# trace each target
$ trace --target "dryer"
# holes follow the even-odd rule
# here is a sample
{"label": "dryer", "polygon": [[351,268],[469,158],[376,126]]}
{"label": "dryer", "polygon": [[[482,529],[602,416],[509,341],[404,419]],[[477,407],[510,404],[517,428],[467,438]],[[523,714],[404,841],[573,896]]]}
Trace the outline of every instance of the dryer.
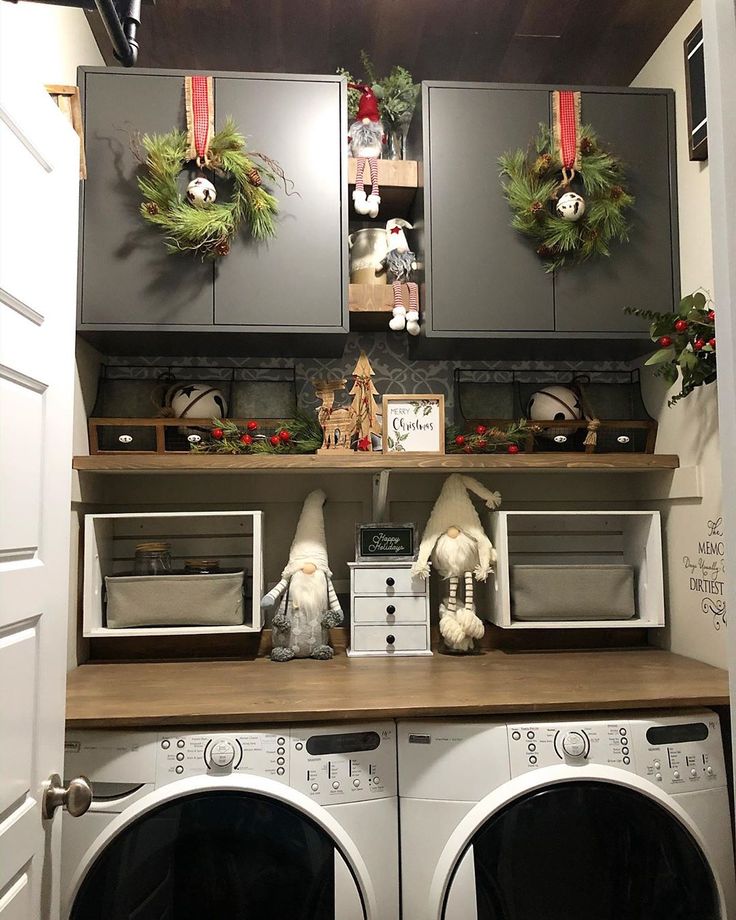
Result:
{"label": "dryer", "polygon": [[62,843],[62,916],[76,920],[201,920],[208,917],[254,917],[270,920],[399,920],[398,844],[395,723],[372,724],[152,732],[80,731],[66,735],[65,775],[85,775],[92,781],[94,796],[90,810],[80,818],[64,819]]}
{"label": "dryer", "polygon": [[399,721],[398,734],[403,914],[408,920],[720,920],[736,920],[736,890],[727,779],[718,716],[710,711],[531,719],[507,723],[495,721]]}

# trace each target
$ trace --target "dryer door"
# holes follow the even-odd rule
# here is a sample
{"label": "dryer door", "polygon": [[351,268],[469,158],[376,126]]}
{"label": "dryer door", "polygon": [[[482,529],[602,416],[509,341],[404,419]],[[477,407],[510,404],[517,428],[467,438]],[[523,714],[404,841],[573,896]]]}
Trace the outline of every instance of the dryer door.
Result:
{"label": "dryer door", "polygon": [[450,920],[652,920],[726,920],[721,886],[696,828],[679,805],[648,783],[621,771],[602,767],[572,771],[554,766],[509,782],[475,806],[457,827],[440,857],[432,886],[427,917]]}
{"label": "dryer door", "polygon": [[340,920],[344,917],[376,920],[373,891],[364,862],[349,836],[332,816],[301,793],[274,781],[257,777],[226,776],[186,778],[147,795],[115,818],[85,854],[74,880],[66,915],[71,920],[194,920],[221,917],[231,920]]}

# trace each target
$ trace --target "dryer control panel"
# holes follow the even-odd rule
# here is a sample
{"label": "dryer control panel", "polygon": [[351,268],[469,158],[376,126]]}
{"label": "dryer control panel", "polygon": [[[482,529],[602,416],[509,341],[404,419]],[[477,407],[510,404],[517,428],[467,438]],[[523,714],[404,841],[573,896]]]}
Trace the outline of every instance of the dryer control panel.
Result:
{"label": "dryer control panel", "polygon": [[511,771],[514,777],[538,768],[563,764],[571,766],[590,764],[604,765],[626,770],[648,779],[671,794],[699,789],[724,786],[726,782],[718,717],[712,712],[697,712],[683,717],[666,715],[644,718],[564,722],[542,721],[509,724],[507,728]]}
{"label": "dryer control panel", "polygon": [[251,731],[180,734],[168,733],[159,735],[157,741],[156,786],[190,776],[241,773],[253,774],[279,781],[299,790],[322,805],[389,797],[397,795],[395,728],[392,722],[347,727],[331,726]]}

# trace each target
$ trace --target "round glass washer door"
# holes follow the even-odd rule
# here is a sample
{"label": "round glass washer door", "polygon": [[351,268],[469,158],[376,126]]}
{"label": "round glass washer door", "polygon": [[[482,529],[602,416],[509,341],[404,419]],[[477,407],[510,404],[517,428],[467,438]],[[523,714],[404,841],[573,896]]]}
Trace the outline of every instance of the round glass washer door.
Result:
{"label": "round glass washer door", "polygon": [[613,782],[571,780],[532,788],[479,821],[459,856],[450,857],[451,838],[440,861],[432,888],[434,902],[429,915],[447,920],[626,920],[719,920],[723,918],[718,887],[702,848],[681,820],[652,797]]}
{"label": "round glass washer door", "polygon": [[72,920],[206,920],[213,917],[234,920],[342,920],[343,916],[360,920],[376,920],[372,890],[362,858],[337,821],[309,799],[279,783],[254,777],[227,778],[221,785],[200,778],[180,781],[150,794],[117,817],[84,858],[77,876],[68,916]]}

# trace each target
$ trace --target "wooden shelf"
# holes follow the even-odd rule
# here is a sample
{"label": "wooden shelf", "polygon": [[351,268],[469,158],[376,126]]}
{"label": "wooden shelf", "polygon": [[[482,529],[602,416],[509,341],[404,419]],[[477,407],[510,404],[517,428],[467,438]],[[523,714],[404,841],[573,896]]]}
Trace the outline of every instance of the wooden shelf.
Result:
{"label": "wooden shelf", "polygon": [[[358,331],[373,331],[380,330],[387,331],[393,308],[393,287],[389,284],[351,284],[349,286],[349,300],[350,322],[351,329]],[[404,306],[409,310],[409,301],[407,285],[402,285],[402,298]]]}
{"label": "wooden shelf", "polygon": [[129,454],[78,456],[73,459],[73,469],[83,472],[113,473],[166,472],[190,473],[205,472],[310,472],[329,471],[341,473],[361,473],[385,470],[434,473],[439,472],[496,470],[518,473],[545,472],[570,472],[587,471],[644,473],[676,470],[680,465],[676,455],[649,454],[524,453],[515,455],[502,454],[490,455],[439,455],[414,453],[386,455],[379,453],[359,453],[330,457],[323,455],[283,455],[279,456],[196,454]]}
{"label": "wooden shelf", "polygon": [[[381,199],[380,212],[376,221],[384,223],[388,218],[406,216],[415,196],[418,183],[418,165],[417,161],[399,160],[378,160],[378,176]],[[356,159],[348,157],[348,179],[351,194],[355,183]],[[355,214],[352,208],[352,197],[349,202],[351,219],[371,221],[368,217]],[[364,173],[364,183],[370,188],[370,175],[367,162]]]}
{"label": "wooden shelf", "polygon": [[477,716],[508,713],[606,710],[623,712],[629,709],[729,705],[728,672],[660,649],[644,648],[631,650],[505,653],[496,649],[468,657],[435,654],[432,658],[349,659],[341,649],[332,661],[296,660],[283,667],[263,658],[253,660],[86,664],[68,674],[66,715],[69,728],[136,728],[185,724],[244,724],[405,717]]}

